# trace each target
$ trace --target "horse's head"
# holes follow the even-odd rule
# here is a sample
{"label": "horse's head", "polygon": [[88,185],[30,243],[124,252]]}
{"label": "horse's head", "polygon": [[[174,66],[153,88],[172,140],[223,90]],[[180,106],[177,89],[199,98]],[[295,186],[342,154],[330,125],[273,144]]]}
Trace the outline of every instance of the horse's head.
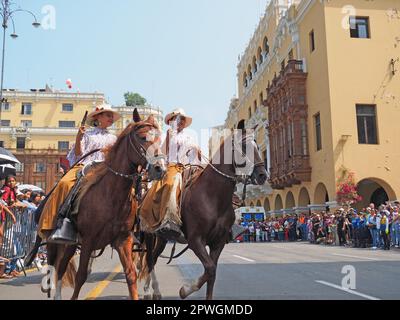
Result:
{"label": "horse's head", "polygon": [[236,174],[250,176],[252,184],[262,185],[266,182],[267,178],[267,173],[264,162],[261,157],[259,149],[255,139],[254,129],[250,130],[246,130],[240,127],[239,130],[235,130],[233,137],[233,149],[234,151],[233,164],[235,168]]}
{"label": "horse's head", "polygon": [[165,157],[162,153],[160,145],[161,139],[161,131],[159,125],[151,114],[146,120],[142,120],[136,108],[135,109],[133,115],[134,122],[129,136],[131,146],[140,165],[148,170],[148,176],[150,180],[161,180],[167,170],[166,166]]}

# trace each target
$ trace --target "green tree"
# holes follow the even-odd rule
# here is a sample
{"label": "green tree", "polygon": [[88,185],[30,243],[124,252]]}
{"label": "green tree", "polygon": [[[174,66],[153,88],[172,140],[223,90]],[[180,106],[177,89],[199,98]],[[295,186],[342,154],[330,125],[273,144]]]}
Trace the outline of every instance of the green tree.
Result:
{"label": "green tree", "polygon": [[126,92],[124,95],[126,106],[141,106],[146,104],[147,100],[139,94],[137,93],[130,92]]}

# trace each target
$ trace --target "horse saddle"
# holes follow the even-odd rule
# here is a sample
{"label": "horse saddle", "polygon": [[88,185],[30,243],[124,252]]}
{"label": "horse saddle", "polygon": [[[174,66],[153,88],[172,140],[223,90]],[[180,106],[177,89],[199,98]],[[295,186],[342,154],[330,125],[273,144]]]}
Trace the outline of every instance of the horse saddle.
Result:
{"label": "horse saddle", "polygon": [[193,185],[203,172],[205,168],[205,166],[197,165],[191,165],[187,167],[183,170],[182,177],[182,187],[181,185],[182,194],[192,185]]}
{"label": "horse saddle", "polygon": [[85,165],[77,174],[77,180],[76,182],[58,211],[57,220],[57,228],[61,228],[63,225],[64,218],[68,218],[72,221],[77,214],[79,210],[79,204],[77,200],[80,191],[84,182],[84,177],[93,169],[102,162],[100,161],[94,161]]}

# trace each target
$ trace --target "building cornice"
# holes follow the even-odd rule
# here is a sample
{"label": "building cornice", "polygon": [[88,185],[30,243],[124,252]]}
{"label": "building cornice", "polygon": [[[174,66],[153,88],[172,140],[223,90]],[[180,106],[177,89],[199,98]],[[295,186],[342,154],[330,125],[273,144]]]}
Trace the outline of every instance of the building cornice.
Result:
{"label": "building cornice", "polygon": [[4,91],[3,96],[9,99],[15,98],[13,99],[28,99],[41,100],[45,99],[49,100],[53,99],[60,100],[103,100],[104,102],[105,96],[101,93],[75,93],[53,92],[33,92],[11,91]]}

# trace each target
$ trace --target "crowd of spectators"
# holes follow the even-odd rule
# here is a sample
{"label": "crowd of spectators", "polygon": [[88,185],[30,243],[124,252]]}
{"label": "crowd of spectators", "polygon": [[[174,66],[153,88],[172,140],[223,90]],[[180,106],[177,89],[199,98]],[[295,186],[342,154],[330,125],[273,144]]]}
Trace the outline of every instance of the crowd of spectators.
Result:
{"label": "crowd of spectators", "polygon": [[287,215],[284,217],[270,217],[262,221],[253,220],[249,221],[241,220],[241,224],[246,230],[244,234],[236,239],[240,242],[305,241],[315,244],[319,244],[343,246],[350,246],[360,248],[365,248],[389,250],[393,247],[399,249],[400,241],[400,220],[399,215],[400,203],[396,202],[393,204],[387,203],[376,208],[374,204],[372,204],[358,212],[356,209],[349,207],[340,208],[334,212],[323,212],[311,214],[299,214]]}
{"label": "crowd of spectators", "polygon": [[[18,257],[25,248],[21,247],[18,237],[21,237],[23,233],[26,233],[26,225],[23,220],[28,219],[30,215],[34,215],[36,209],[44,198],[44,194],[30,190],[19,190],[17,184],[16,176],[8,176],[5,180],[4,184],[0,190],[0,249],[4,249],[10,242],[13,246],[13,251],[15,256]],[[8,279],[19,276],[20,274],[17,270],[19,260],[13,257],[9,257],[5,258],[0,256],[0,279]],[[12,237],[12,241],[6,241],[8,228],[15,226],[19,223],[19,228],[15,228],[18,232],[9,233]],[[0,250],[1,252],[5,250]]]}

